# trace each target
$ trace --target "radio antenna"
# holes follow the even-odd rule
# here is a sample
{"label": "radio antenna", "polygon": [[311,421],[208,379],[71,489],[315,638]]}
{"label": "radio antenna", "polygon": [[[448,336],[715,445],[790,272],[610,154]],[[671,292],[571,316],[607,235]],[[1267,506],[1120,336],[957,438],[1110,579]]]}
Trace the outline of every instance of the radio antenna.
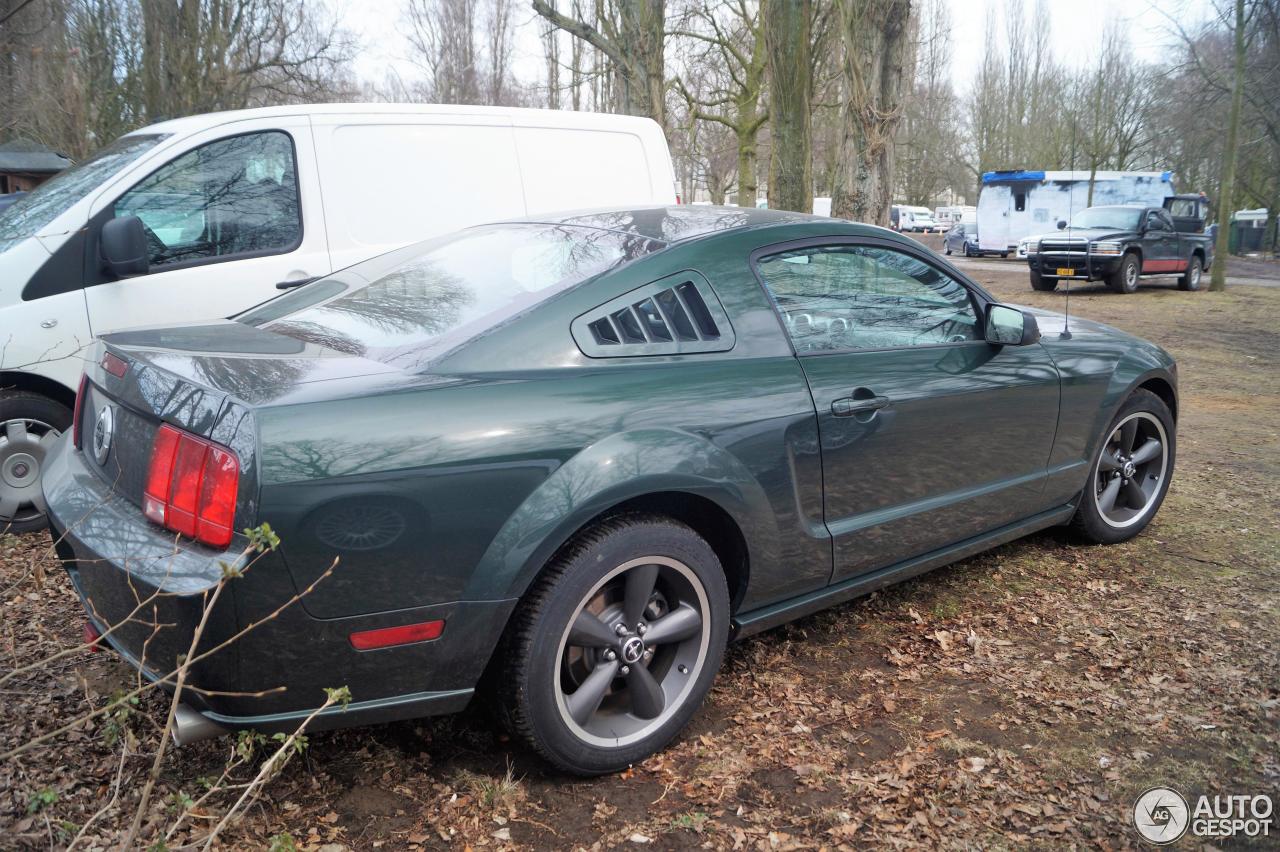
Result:
{"label": "radio antenna", "polygon": [[[1068,185],[1068,206],[1067,233],[1068,259],[1073,246],[1074,197],[1076,182],[1076,156],[1077,118],[1073,113],[1071,125],[1072,130],[1070,163],[1071,179]],[[1064,325],[1059,339],[1072,339],[1069,323],[1069,318],[1071,279],[1065,278],[1066,286],[1064,313]],[[1088,269],[1088,244],[1086,240],[1085,249],[1085,262]]]}

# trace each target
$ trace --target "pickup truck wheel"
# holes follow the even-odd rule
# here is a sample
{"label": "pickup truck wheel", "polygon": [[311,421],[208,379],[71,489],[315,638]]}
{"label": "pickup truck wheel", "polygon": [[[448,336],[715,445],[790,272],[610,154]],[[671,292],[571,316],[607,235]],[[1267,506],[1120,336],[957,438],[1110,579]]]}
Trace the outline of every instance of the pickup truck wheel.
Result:
{"label": "pickup truck wheel", "polygon": [[1121,294],[1130,294],[1137,291],[1140,273],[1140,262],[1137,255],[1131,252],[1124,256],[1115,273],[1108,278],[1107,283],[1109,288],[1114,292]]}
{"label": "pickup truck wheel", "polygon": [[1030,282],[1033,290],[1041,292],[1050,292],[1056,290],[1059,282],[1058,278],[1046,278],[1035,272],[1030,272]]}
{"label": "pickup truck wheel", "polygon": [[577,539],[544,572],[516,612],[503,645],[500,704],[509,727],[537,753],[563,771],[587,776],[619,771],[660,750],[678,734],[703,701],[720,666],[729,630],[729,603],[726,577],[713,549],[687,526],[658,515],[624,515],[599,524]]}
{"label": "pickup truck wheel", "polygon": [[0,391],[0,532],[22,533],[43,529],[46,524],[44,498],[40,483],[40,475],[45,457],[61,434],[71,426],[72,413],[63,405],[45,396],[25,391]]}
{"label": "pickup truck wheel", "polygon": [[1198,291],[1201,286],[1203,269],[1200,257],[1197,255],[1191,258],[1188,266],[1184,274],[1179,278],[1178,285],[1179,289],[1187,291]]}
{"label": "pickup truck wheel", "polygon": [[1088,541],[1101,544],[1119,543],[1138,535],[1157,512],[1167,492],[1173,472],[1176,446],[1175,423],[1167,405],[1155,394],[1139,388],[1126,400],[1107,429],[1094,456],[1090,479],[1080,497],[1079,506],[1071,523],[1074,530]]}

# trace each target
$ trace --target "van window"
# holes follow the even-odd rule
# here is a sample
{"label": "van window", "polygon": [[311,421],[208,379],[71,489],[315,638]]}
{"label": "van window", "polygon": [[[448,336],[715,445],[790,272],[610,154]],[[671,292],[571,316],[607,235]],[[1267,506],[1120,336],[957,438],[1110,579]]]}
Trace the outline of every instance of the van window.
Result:
{"label": "van window", "polygon": [[21,241],[35,234],[113,175],[133,162],[166,138],[167,134],[136,134],[122,137],[75,166],[63,171],[15,202],[0,215],[0,253],[7,250]]}
{"label": "van window", "polygon": [[243,256],[282,253],[292,250],[301,242],[302,229],[293,142],[285,132],[271,131],[241,135],[212,142],[182,155],[141,181],[114,203],[114,216],[136,216],[143,222],[150,246],[150,263],[154,267]]}
{"label": "van window", "polygon": [[1023,212],[1026,208],[1026,192],[1015,193],[1015,210],[1018,212]]}
{"label": "van window", "polygon": [[588,130],[573,128],[519,127],[514,130],[529,216],[547,212],[603,206],[652,203],[651,166],[647,161],[641,139],[632,133]]}

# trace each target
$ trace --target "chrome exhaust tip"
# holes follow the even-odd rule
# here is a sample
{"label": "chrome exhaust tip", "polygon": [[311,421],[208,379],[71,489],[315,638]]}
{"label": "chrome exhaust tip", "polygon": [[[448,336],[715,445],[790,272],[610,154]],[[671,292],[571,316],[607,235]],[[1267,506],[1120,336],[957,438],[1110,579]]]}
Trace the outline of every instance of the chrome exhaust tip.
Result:
{"label": "chrome exhaust tip", "polygon": [[177,708],[171,733],[175,745],[180,747],[229,733],[228,729],[223,727],[187,705],[181,703]]}

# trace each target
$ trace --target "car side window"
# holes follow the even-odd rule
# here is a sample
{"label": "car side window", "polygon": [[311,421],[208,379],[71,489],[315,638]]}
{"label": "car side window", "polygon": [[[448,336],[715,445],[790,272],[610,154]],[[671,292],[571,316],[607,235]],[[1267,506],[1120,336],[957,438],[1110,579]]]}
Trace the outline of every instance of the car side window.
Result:
{"label": "car side window", "polygon": [[1158,211],[1148,211],[1146,224],[1147,230],[1170,230],[1167,224],[1162,218]]}
{"label": "car side window", "polygon": [[756,266],[781,315],[798,354],[817,353],[856,349],[876,349],[934,345],[982,339],[970,292],[956,280],[911,254],[875,246],[834,245],[808,247],[763,257]]}
{"label": "car side window", "polygon": [[278,130],[241,135],[208,143],[175,159],[134,186],[114,203],[114,216],[137,216],[145,227],[152,268],[194,261],[225,259],[238,256],[289,252],[301,242],[302,228],[293,143],[289,135]]}

